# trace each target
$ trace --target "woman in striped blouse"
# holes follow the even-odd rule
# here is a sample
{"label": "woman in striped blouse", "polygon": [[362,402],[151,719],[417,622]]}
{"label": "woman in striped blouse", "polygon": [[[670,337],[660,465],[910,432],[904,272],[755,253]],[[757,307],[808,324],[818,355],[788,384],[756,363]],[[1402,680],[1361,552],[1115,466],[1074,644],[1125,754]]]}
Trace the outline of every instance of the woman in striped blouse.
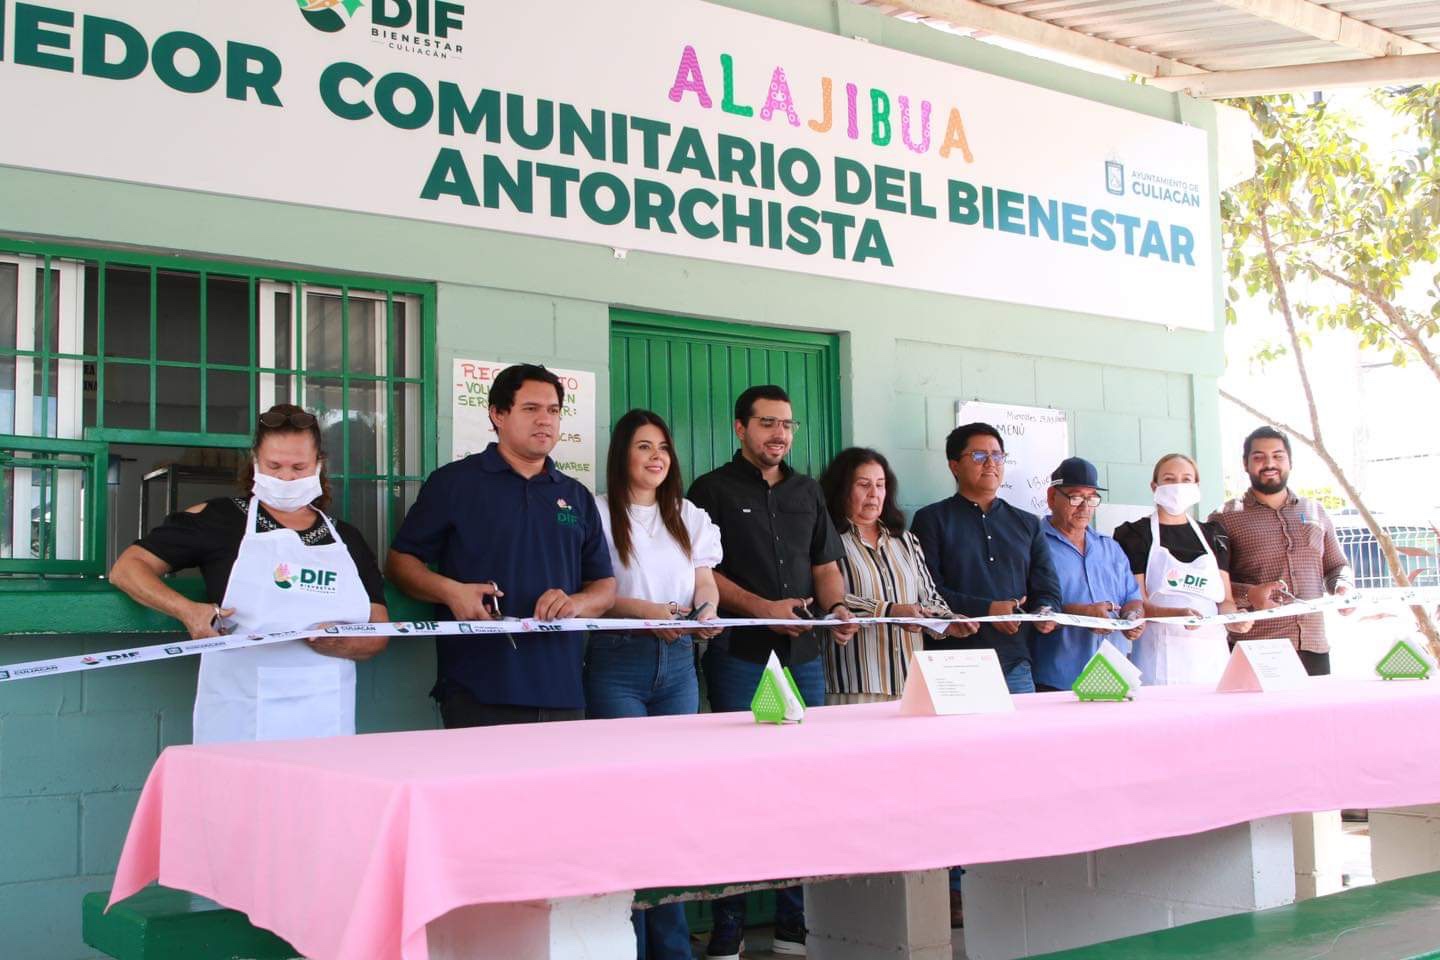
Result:
{"label": "woman in striped blouse", "polygon": [[[844,601],[857,616],[955,617],[936,589],[915,536],[904,529],[904,517],[897,505],[897,481],[884,455],[870,448],[848,448],[837,455],[819,478],[831,516],[841,534],[846,554],[839,562],[848,590]],[[849,644],[826,643],[824,657],[828,703],[856,703],[895,699],[902,694],[911,652],[924,644],[919,643],[921,628],[886,624],[863,626]],[[969,636],[979,629],[974,623],[956,622],[946,632],[953,637]]]}

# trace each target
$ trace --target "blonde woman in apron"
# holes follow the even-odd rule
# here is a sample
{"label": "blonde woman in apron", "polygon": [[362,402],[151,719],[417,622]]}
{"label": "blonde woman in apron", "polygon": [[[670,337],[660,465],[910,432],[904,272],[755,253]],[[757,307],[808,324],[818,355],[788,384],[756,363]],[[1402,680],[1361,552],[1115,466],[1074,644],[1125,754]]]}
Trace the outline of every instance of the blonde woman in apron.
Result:
{"label": "blonde woman in apron", "polygon": [[[1198,470],[1189,456],[1169,453],[1158,462],[1151,479],[1156,511],[1149,517],[1118,527],[1114,536],[1128,554],[1145,602],[1145,615],[1154,617],[1185,616],[1212,616],[1235,611],[1228,571],[1228,546],[1219,531],[1196,521],[1189,511],[1199,502]],[[1151,622],[1134,645],[1132,657],[1147,684],[1212,684],[1217,683],[1229,659],[1228,633],[1223,625],[1184,626]],[[1233,625],[1233,633],[1248,632],[1249,623]]]}
{"label": "blonde woman in apron", "polygon": [[[176,618],[196,640],[225,633],[267,633],[387,619],[379,564],[356,528],[332,520],[321,509],[329,498],[324,483],[324,455],[317,418],[297,406],[282,404],[259,416],[252,452],[250,498],[217,498],[172,516],[123,553],[110,573],[112,582],[138,602]],[[387,644],[384,637],[320,637],[202,654],[194,714],[194,743],[349,735],[355,733],[355,661],[375,655]],[[163,575],[191,565],[201,569],[209,602],[196,602],[165,585]]]}

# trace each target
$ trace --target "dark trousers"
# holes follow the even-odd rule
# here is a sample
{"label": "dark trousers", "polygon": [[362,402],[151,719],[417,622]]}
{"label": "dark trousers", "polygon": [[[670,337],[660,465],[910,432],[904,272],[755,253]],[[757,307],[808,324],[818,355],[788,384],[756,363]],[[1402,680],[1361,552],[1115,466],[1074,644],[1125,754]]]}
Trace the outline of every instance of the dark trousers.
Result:
{"label": "dark trousers", "polygon": [[[710,705],[713,712],[748,711],[766,665],[740,659],[712,645],[702,659]],[[807,705],[822,705],[824,701],[824,678],[822,662],[818,658],[789,666],[802,698]],[[738,933],[745,925],[746,897],[741,895],[718,898],[711,903],[715,927],[712,935]],[[803,886],[776,889],[775,925],[791,929],[804,927]]]}
{"label": "dark trousers", "polygon": [[443,694],[439,703],[443,726],[448,729],[585,719],[584,709],[570,709],[531,707],[502,704],[486,704],[478,702],[469,692],[451,684]]}
{"label": "dark trousers", "polygon": [[1330,656],[1328,652],[1320,653],[1311,651],[1299,650],[1298,655],[1309,676],[1322,676],[1331,674]]}

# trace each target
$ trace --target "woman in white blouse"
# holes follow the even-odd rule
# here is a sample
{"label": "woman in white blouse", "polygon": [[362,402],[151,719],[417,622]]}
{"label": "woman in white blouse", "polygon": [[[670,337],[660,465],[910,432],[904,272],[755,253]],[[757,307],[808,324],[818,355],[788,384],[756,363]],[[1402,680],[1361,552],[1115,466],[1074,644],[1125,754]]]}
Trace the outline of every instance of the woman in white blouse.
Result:
{"label": "woman in white blouse", "polygon": [[[636,409],[621,416],[612,433],[607,462],[607,494],[597,498],[617,582],[617,598],[608,616],[620,618],[714,620],[719,594],[712,570],[722,559],[720,532],[704,510],[682,497],[683,485],[668,425],[654,412]],[[696,713],[700,702],[692,636],[679,630],[658,629],[641,632],[591,634],[587,649],[585,679],[587,717],[610,718]],[[636,936],[641,960],[691,960],[690,937],[682,903],[635,911]],[[706,638],[719,634],[719,628],[698,632]]]}

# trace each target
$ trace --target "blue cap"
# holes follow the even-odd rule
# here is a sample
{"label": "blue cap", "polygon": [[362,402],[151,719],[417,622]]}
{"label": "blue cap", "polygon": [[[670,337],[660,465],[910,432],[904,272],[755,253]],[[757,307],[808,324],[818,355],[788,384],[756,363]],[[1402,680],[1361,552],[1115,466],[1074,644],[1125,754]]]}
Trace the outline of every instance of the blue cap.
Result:
{"label": "blue cap", "polygon": [[1092,463],[1080,457],[1070,457],[1063,461],[1051,475],[1051,487],[1089,487],[1102,491],[1107,489],[1098,485],[1098,471]]}

